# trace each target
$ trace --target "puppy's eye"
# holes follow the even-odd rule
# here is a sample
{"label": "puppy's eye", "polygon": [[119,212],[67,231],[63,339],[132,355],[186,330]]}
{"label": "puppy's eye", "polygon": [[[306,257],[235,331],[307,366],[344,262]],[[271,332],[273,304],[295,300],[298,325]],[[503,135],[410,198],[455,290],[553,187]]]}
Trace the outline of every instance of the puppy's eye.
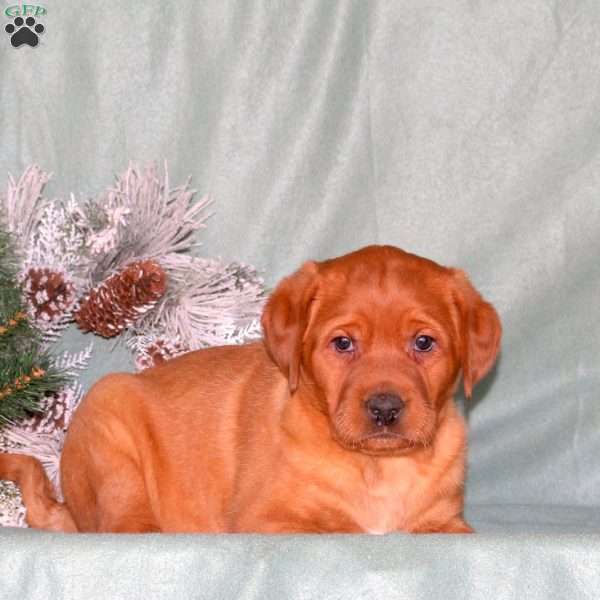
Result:
{"label": "puppy's eye", "polygon": [[352,339],[346,336],[340,336],[333,339],[332,343],[335,349],[340,353],[351,352],[354,350],[354,343]]}
{"label": "puppy's eye", "polygon": [[428,352],[432,350],[435,344],[435,340],[431,336],[425,335],[420,335],[415,338],[414,344],[414,349],[418,352]]}

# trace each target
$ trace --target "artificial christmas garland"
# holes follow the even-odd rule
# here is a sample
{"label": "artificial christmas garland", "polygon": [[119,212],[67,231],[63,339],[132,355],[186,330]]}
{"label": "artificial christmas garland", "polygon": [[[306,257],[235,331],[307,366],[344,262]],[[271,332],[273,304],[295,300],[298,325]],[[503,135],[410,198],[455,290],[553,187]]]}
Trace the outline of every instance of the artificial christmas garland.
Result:
{"label": "artificial christmas garland", "polygon": [[[18,179],[9,176],[7,193],[0,201],[0,225],[15,241],[16,266],[13,272],[22,309],[14,311],[4,325],[0,311],[0,334],[27,321],[45,348],[51,347],[69,324],[75,323],[82,331],[121,339],[132,352],[138,369],[146,368],[190,350],[217,344],[239,343],[260,336],[259,314],[264,300],[264,284],[253,267],[190,255],[198,231],[206,227],[208,198],[196,201],[188,183],[171,189],[166,164],[162,174],[154,164],[144,167],[133,164],[105,192],[92,199],[49,200],[43,193],[51,176],[33,164]],[[63,441],[72,414],[82,396],[82,388],[73,382],[61,386],[58,380],[52,392],[48,391],[39,403],[13,415],[8,426],[0,429],[0,449],[32,454],[42,461],[60,497],[58,466]],[[23,508],[13,484],[0,483],[0,524],[23,525]],[[70,377],[88,364],[92,347],[77,355],[66,354],[50,365]],[[13,378],[14,386],[37,385],[42,371],[30,371],[28,381]],[[0,378],[0,407],[3,392]]]}

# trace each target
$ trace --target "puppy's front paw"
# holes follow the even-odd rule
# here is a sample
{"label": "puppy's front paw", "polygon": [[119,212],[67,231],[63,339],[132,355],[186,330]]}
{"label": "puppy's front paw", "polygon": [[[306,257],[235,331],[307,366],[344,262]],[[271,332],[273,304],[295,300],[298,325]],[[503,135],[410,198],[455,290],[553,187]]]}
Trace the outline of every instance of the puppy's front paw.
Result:
{"label": "puppy's front paw", "polygon": [[440,528],[440,533],[475,533],[474,529],[462,518],[455,518]]}
{"label": "puppy's front paw", "polygon": [[414,533],[445,533],[466,534],[475,533],[475,530],[461,517],[455,517],[443,524],[426,525],[415,530]]}

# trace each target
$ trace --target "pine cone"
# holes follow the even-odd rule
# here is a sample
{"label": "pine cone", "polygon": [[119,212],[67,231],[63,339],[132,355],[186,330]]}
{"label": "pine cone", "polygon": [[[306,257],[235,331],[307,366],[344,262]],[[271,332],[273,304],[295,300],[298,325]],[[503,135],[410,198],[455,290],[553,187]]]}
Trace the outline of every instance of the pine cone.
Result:
{"label": "pine cone", "polygon": [[34,320],[48,323],[57,321],[72,309],[76,300],[74,283],[66,278],[64,274],[44,267],[30,267],[26,273],[24,281],[24,296],[31,309]]}
{"label": "pine cone", "polygon": [[155,305],[165,292],[167,280],[165,272],[159,264],[150,260],[142,260],[130,264],[115,274],[109,277],[91,291],[81,303],[80,307],[75,316],[75,321],[83,331],[91,331],[107,338],[114,337],[130,325],[139,319]]}

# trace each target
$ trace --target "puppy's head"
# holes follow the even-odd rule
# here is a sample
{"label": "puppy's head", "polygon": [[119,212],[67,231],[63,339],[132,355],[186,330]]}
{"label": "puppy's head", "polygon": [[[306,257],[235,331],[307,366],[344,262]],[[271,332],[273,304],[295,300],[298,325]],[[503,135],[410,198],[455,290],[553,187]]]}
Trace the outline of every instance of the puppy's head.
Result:
{"label": "puppy's head", "polygon": [[344,447],[372,454],[395,453],[430,443],[435,433],[439,411],[453,394],[461,371],[466,395],[470,396],[474,386],[491,368],[498,354],[501,332],[500,321],[494,308],[481,297],[461,271],[450,269],[390,246],[372,246],[332,260],[306,263],[299,271],[282,281],[268,301],[262,320],[267,350],[286,376],[292,393],[303,385],[307,396],[313,398],[329,418],[332,434]]}

